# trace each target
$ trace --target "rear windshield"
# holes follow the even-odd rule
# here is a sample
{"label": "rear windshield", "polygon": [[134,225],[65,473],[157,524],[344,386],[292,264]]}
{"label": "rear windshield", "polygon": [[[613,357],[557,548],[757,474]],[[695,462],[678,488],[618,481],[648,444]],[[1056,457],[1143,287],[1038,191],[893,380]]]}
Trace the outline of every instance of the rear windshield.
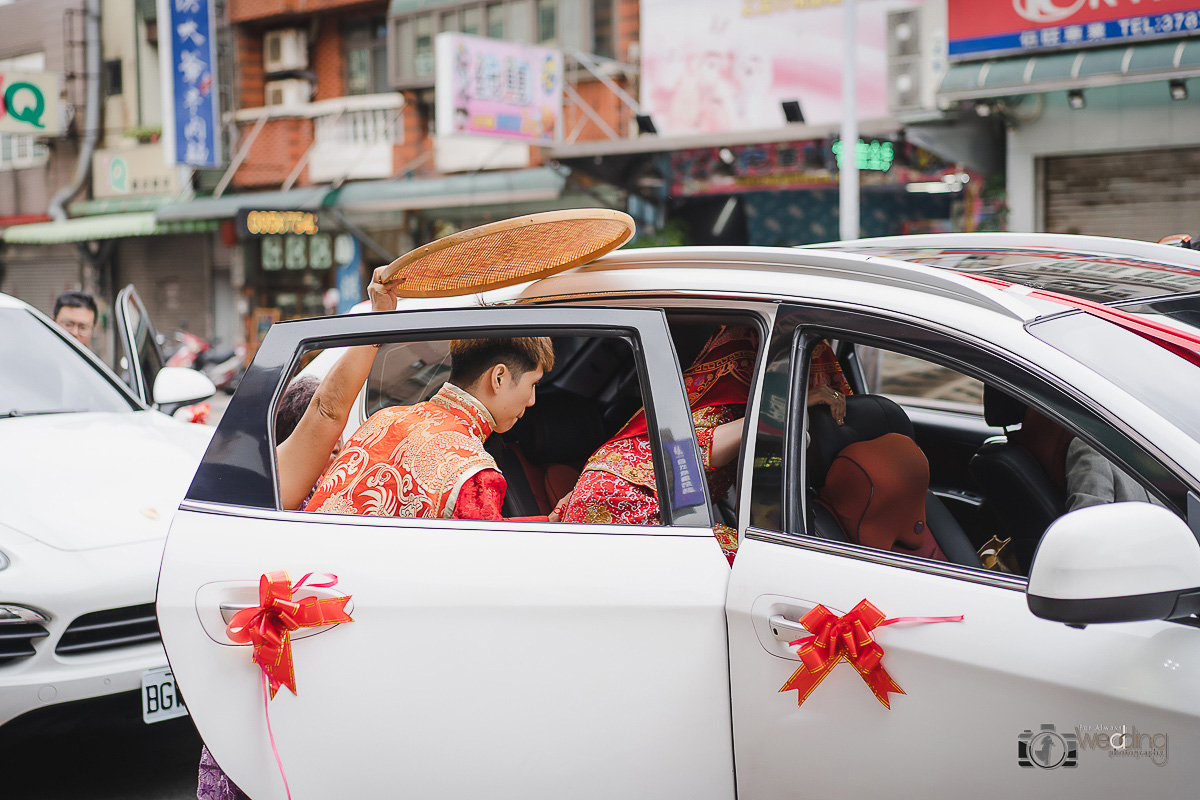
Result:
{"label": "rear windshield", "polygon": [[133,407],[127,397],[63,338],[27,310],[17,309],[0,309],[0,420],[7,417],[83,411],[130,411]]}
{"label": "rear windshield", "polygon": [[[1195,400],[1200,394],[1200,367],[1154,342],[1114,324],[1081,311],[1035,321],[1027,327],[1033,335],[1073,357],[1140,399],[1195,440],[1200,441],[1200,408]],[[1122,306],[1122,310],[1166,322],[1191,333],[1200,333],[1192,324],[1200,320],[1200,306],[1194,297]]]}

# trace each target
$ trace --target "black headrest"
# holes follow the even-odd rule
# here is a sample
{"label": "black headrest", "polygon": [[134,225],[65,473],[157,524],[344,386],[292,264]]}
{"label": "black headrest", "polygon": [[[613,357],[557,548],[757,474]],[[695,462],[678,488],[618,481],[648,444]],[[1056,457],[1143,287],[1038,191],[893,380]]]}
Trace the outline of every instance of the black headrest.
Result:
{"label": "black headrest", "polygon": [[994,427],[1011,427],[1022,423],[1026,414],[1027,406],[1023,403],[991,385],[984,384],[983,403],[985,421],[987,425]]}
{"label": "black headrest", "polygon": [[585,462],[606,440],[603,420],[599,406],[593,399],[566,393],[554,393],[541,396],[512,430],[514,439],[519,442],[528,458],[535,463],[548,464],[552,463],[575,464]]}
{"label": "black headrest", "polygon": [[873,440],[888,433],[900,433],[911,438],[914,434],[911,422],[901,407],[893,401],[880,395],[861,394],[846,397],[847,408],[844,425],[839,425],[834,421],[827,404],[816,405],[809,408],[809,430],[811,441],[808,447],[808,462],[810,485],[818,488],[824,485],[826,474],[835,457],[848,445],[856,442]]}

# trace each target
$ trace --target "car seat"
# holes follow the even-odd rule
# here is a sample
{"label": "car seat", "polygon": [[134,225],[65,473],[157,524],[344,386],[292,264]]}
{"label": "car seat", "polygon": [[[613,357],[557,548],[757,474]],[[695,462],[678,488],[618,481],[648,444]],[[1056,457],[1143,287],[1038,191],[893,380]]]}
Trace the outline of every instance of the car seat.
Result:
{"label": "car seat", "polygon": [[[891,434],[900,434],[912,440],[914,432],[911,422],[901,407],[892,400],[878,395],[861,394],[845,398],[847,407],[844,425],[837,425],[826,405],[819,405],[809,408],[809,429],[811,440],[807,452],[809,483],[814,493],[822,489],[835,461],[849,445],[871,442]],[[969,538],[950,512],[929,489],[926,475],[923,501],[925,522],[938,548],[949,562],[967,566],[981,567],[977,553]],[[810,528],[818,537],[849,542],[849,537],[834,513],[810,494]]]}
{"label": "car seat", "polygon": [[1065,512],[1066,493],[1065,468],[1066,450],[1073,436],[1060,426],[995,387],[985,385],[983,400],[985,421],[988,425],[1005,429],[1006,436],[984,442],[969,463],[969,471],[985,496],[984,510],[998,520],[1005,536],[1011,536],[1019,564],[1023,570],[1027,570],[1041,536],[1050,524]]}
{"label": "car seat", "polygon": [[506,478],[507,488],[502,512],[505,517],[548,515],[559,499],[572,490],[586,461],[606,440],[603,418],[598,404],[592,399],[564,393],[542,396],[508,434],[489,436],[485,446]]}

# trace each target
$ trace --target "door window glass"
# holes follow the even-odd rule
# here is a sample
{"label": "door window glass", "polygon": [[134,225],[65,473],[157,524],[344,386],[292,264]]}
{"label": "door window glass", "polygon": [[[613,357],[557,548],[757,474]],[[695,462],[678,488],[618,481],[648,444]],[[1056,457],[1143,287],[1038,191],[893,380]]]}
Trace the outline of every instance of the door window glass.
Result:
{"label": "door window glass", "polygon": [[[1025,576],[1045,528],[1066,512],[1090,505],[1131,499],[1179,507],[1178,492],[1163,491],[1178,481],[1112,427],[1076,408],[1047,407],[1024,398],[1046,395],[1045,387],[1024,386],[1020,396],[997,384],[991,386],[947,364],[909,352],[856,344],[869,387],[893,392],[866,392],[847,398],[844,424],[837,424],[834,404],[806,392],[810,404],[801,409],[785,401],[789,392],[808,385],[811,353],[821,340],[812,334],[804,338],[808,349],[793,353],[794,374],[786,376],[783,349],[769,363],[759,424],[752,525],[920,559]],[[961,415],[940,413],[965,408],[964,393],[968,391],[980,415],[987,408],[988,424],[964,424]],[[934,413],[911,414],[913,405],[934,409]],[[804,429],[808,438],[790,434]],[[879,377],[870,376],[871,360]]]}
{"label": "door window glass", "polygon": [[886,395],[904,404],[978,413],[983,411],[983,382],[943,366],[902,354],[860,344],[856,349],[866,387],[869,392]]}

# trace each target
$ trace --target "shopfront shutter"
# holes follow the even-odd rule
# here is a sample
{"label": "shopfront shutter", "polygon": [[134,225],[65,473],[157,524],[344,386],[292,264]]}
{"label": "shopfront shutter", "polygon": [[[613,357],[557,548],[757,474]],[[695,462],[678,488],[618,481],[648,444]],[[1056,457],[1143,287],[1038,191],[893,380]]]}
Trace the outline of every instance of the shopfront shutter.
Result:
{"label": "shopfront shutter", "polygon": [[184,329],[209,341],[212,337],[211,303],[212,233],[150,236],[120,240],[117,251],[116,282],[118,288],[132,283],[138,292],[154,325],[159,332],[169,337],[172,331]]}
{"label": "shopfront shutter", "polygon": [[1200,181],[1195,180],[1200,171],[1200,148],[1188,147],[1044,158],[1042,176],[1046,232],[1073,233],[1154,241],[1173,233],[1200,234]]}
{"label": "shopfront shutter", "polygon": [[38,245],[18,246],[10,245],[4,249],[2,273],[3,279],[0,289],[3,293],[16,297],[48,315],[52,314],[54,301],[61,292],[81,288],[81,268],[79,254],[73,245]]}

